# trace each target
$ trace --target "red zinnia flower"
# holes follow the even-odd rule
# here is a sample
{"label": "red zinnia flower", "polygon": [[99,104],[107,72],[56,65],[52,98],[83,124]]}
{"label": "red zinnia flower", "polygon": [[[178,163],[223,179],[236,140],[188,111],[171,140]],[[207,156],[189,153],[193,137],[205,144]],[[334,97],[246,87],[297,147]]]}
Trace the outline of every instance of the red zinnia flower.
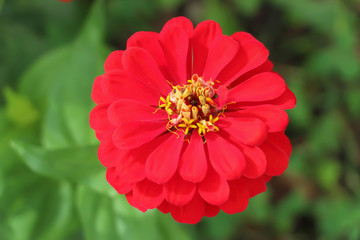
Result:
{"label": "red zinnia flower", "polygon": [[170,212],[175,220],[186,223],[196,223],[204,216],[211,217],[217,215],[220,209],[229,214],[244,211],[250,198],[266,190],[266,183],[273,176],[282,174],[287,167],[292,146],[284,133],[289,118],[284,110],[295,107],[295,98],[280,75],[272,71],[273,64],[268,60],[268,50],[249,33],[238,32],[230,36],[223,35],[220,26],[215,22],[210,20],[202,22],[194,29],[192,24],[187,18],[177,17],[167,22],[160,33],[150,32],[136,32],[127,42],[127,50],[111,52],[105,63],[105,74],[96,78],[93,87],[92,98],[97,105],[90,114],[90,123],[101,143],[99,147],[98,155],[101,162],[107,169],[107,181],[121,194],[125,194],[129,204],[144,212],[148,209],[157,208],[164,213]]}

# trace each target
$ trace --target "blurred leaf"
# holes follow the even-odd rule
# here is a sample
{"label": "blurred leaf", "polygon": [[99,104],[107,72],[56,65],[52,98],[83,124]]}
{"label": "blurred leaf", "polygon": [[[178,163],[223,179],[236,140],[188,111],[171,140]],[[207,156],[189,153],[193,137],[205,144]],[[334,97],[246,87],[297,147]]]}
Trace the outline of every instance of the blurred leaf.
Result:
{"label": "blurred leaf", "polygon": [[345,98],[347,105],[348,110],[349,108],[350,113],[354,119],[360,119],[360,87],[358,86],[349,86],[346,92]]}
{"label": "blurred leaf", "polygon": [[[77,194],[77,206],[81,220],[84,229],[85,239],[89,240],[106,239],[124,239],[129,240],[148,239],[150,236],[152,239],[163,240],[185,240],[189,239],[185,232],[179,229],[178,224],[171,219],[167,218],[165,226],[159,224],[159,220],[158,217],[167,217],[165,216],[160,216],[153,210],[143,213],[129,205],[125,199],[125,197],[117,194],[112,196],[106,195],[100,195],[83,186],[79,186]],[[169,234],[170,229],[174,230]],[[161,224],[165,224],[163,220]],[[162,228],[169,228],[165,230]]]}
{"label": "blurred leaf", "polygon": [[9,87],[4,89],[4,95],[7,103],[6,108],[7,115],[9,119],[13,121],[16,125],[22,126],[26,126],[30,125],[36,121],[38,119],[39,115],[38,113],[32,104],[26,96],[23,96],[16,93],[10,88]]}
{"label": "blurred leaf", "polygon": [[173,10],[181,4],[183,2],[180,0],[159,0],[155,1],[158,2],[159,7],[160,7],[165,10],[169,11]]}
{"label": "blurred leaf", "polygon": [[[333,111],[324,115],[314,127],[310,133],[310,137],[308,143],[313,153],[317,154],[317,156],[325,154],[326,155],[330,155],[336,153],[340,148],[340,142],[342,141],[343,121],[341,115],[338,111]],[[313,159],[314,161],[317,159]]]}
{"label": "blurred leaf", "polygon": [[258,10],[261,4],[261,0],[233,0],[234,3],[237,7],[240,12],[244,15],[249,17],[252,16],[257,13]]}
{"label": "blurred leaf", "polygon": [[290,232],[288,231],[292,229],[294,222],[291,220],[293,219],[298,215],[302,215],[305,211],[307,205],[305,197],[298,191],[294,191],[289,194],[276,206],[276,210],[274,212],[276,221],[274,222],[279,232]]}
{"label": "blurred leaf", "polygon": [[216,217],[217,218],[208,218],[204,221],[205,225],[208,230],[206,233],[206,238],[204,239],[230,239],[230,238],[234,233],[237,225],[239,225],[239,215],[228,215],[225,213],[221,211]]}
{"label": "blurred leaf", "polygon": [[233,13],[229,7],[229,6],[225,4],[225,3],[218,0],[209,0],[204,2],[204,15],[202,19],[203,20],[210,19],[215,21],[219,23],[221,27],[224,34],[230,35],[238,31],[239,31],[239,29],[237,21]]}
{"label": "blurred leaf", "polygon": [[345,80],[349,81],[356,80],[359,73],[359,63],[358,58],[355,53],[353,49],[347,50],[333,46],[332,47],[324,48],[314,53],[309,59],[305,67],[310,70],[313,74],[327,78],[331,78],[335,74],[340,74],[343,78]]}
{"label": "blurred leaf", "polygon": [[23,76],[20,87],[21,92],[29,96],[45,113],[45,119],[43,129],[42,140],[45,147],[54,149],[68,147],[72,145],[84,146],[93,144],[97,142],[92,131],[89,126],[88,121],[88,116],[93,104],[90,98],[92,84],[95,77],[103,72],[103,63],[106,55],[103,41],[104,35],[104,12],[102,0],[98,0],[93,6],[85,25],[78,37],[72,44],[55,50],[47,54],[31,67],[29,71]]}
{"label": "blurred leaf", "polygon": [[360,220],[360,210],[358,207],[358,202],[347,199],[341,198],[335,199],[324,199],[316,204],[315,213],[317,217],[321,234],[323,237],[323,239],[348,239],[349,235],[354,231],[359,230]]}
{"label": "blurred leaf", "polygon": [[295,126],[296,130],[305,129],[309,127],[312,123],[311,109],[311,105],[309,101],[308,96],[306,93],[306,89],[304,86],[304,81],[301,81],[301,79],[297,77],[297,74],[293,74],[295,75],[288,78],[293,80],[289,83],[289,87],[294,93],[297,99],[296,109],[288,111],[289,116],[290,120],[290,126]]}
{"label": "blurred leaf", "polygon": [[322,164],[318,167],[316,177],[317,178],[320,185],[325,189],[330,191],[335,189],[340,177],[341,173],[341,167],[337,161],[336,159],[323,159],[325,160],[321,160],[318,162],[323,162],[327,164]]}
{"label": "blurred leaf", "polygon": [[33,187],[32,191],[27,191],[23,188],[23,194],[14,199],[12,204],[8,205],[9,211],[6,221],[7,222],[11,232],[11,240],[23,240],[30,239],[46,240],[50,239],[54,240],[59,239],[64,239],[68,234],[73,222],[71,221],[72,211],[72,192],[69,184],[63,183],[56,185],[44,183],[44,179],[38,181],[36,186],[31,186]]}
{"label": "blurred leaf", "polygon": [[309,25],[318,30],[322,31],[327,32],[332,29],[334,22],[336,12],[337,2],[335,1],[318,1],[306,0],[298,1],[276,0],[271,1],[281,8],[285,9],[288,16],[292,22],[300,23],[304,23]]}
{"label": "blurred leaf", "polygon": [[16,141],[11,145],[22,158],[28,167],[37,173],[48,177],[57,179],[78,181],[86,178],[92,175],[97,174],[104,170],[97,159],[97,147],[89,147],[55,150],[48,150],[23,142]]}

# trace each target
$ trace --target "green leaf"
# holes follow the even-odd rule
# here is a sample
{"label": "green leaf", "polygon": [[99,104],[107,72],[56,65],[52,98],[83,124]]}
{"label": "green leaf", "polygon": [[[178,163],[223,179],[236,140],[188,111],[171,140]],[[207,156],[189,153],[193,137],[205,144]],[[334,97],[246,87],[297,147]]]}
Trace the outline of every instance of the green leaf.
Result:
{"label": "green leaf", "polygon": [[261,0],[233,0],[234,3],[240,12],[245,15],[249,17],[252,16],[257,13],[261,3]]}
{"label": "green leaf", "polygon": [[30,97],[39,107],[45,114],[42,136],[43,145],[49,148],[53,149],[69,147],[74,145],[79,146],[84,146],[91,145],[97,142],[92,131],[89,126],[88,119],[89,113],[94,105],[90,98],[92,85],[95,78],[103,72],[103,65],[107,52],[104,42],[104,12],[102,0],[98,0],[93,6],[90,12],[85,24],[78,37],[69,45],[56,49],[44,56],[37,62],[26,72],[21,80],[20,89],[22,93]]}
{"label": "green leaf", "polygon": [[12,143],[13,147],[30,169],[39,174],[52,178],[63,180],[70,180],[77,181],[85,179],[90,176],[95,175],[103,171],[103,168],[97,158],[97,147],[89,147],[54,150],[46,150],[40,147],[23,142],[15,141]]}
{"label": "green leaf", "polygon": [[204,2],[204,15],[202,19],[203,20],[210,19],[215,21],[219,23],[221,26],[224,34],[230,35],[236,32],[237,31],[239,31],[238,22],[235,18],[234,14],[231,8],[223,2],[218,0],[209,0]]}
{"label": "green leaf", "polygon": [[86,187],[80,185],[77,192],[77,206],[83,227],[86,240],[109,239],[124,239],[129,240],[148,239],[167,240],[188,240],[189,237],[170,216],[165,216],[156,210],[150,210],[145,213],[143,213],[129,205],[124,197],[117,194],[113,195],[100,195]]}
{"label": "green leaf", "polygon": [[[353,234],[356,234],[356,230],[359,229],[360,221],[360,210],[358,206],[359,199],[354,199],[344,198],[338,195],[336,199],[327,198],[317,202],[315,206],[314,212],[316,217],[319,224],[319,229],[324,239],[346,239]],[[341,221],[338,220],[341,219]]]}
{"label": "green leaf", "polygon": [[341,175],[341,167],[336,159],[335,159],[328,158],[323,160],[319,160],[319,162],[323,162],[327,164],[322,164],[318,167],[316,177],[320,185],[325,189],[329,191],[334,190],[336,187]]}
{"label": "green leaf", "polygon": [[32,103],[30,101],[26,96],[23,96],[14,92],[11,88],[8,87],[4,89],[4,95],[7,103],[6,106],[6,112],[9,119],[17,125],[22,126],[26,126],[30,125],[36,121],[38,119],[39,115],[37,111],[34,107]]}
{"label": "green leaf", "polygon": [[9,212],[5,222],[9,227],[8,235],[12,235],[10,239],[18,240],[35,239],[42,240],[53,239],[51,240],[64,239],[68,235],[73,223],[72,218],[73,213],[72,208],[72,191],[69,183],[61,183],[57,184],[53,182],[44,183],[44,179],[39,179],[37,182],[37,186],[33,186],[32,191],[25,191],[29,189],[22,188],[22,193],[9,207]]}
{"label": "green leaf", "polygon": [[1,11],[3,6],[4,0],[0,0],[0,13],[1,15]]}

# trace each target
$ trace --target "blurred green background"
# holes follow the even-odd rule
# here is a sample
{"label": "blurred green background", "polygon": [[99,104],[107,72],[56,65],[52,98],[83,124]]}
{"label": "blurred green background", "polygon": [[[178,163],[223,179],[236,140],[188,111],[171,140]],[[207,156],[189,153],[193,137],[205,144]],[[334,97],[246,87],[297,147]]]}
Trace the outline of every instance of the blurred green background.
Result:
{"label": "blurred green background", "polygon": [[[82,239],[91,240],[124,239],[128,240],[147,239],[208,239],[212,240],[241,239],[360,239],[360,44],[360,0],[354,0],[209,0],[205,1],[155,0],[118,0],[98,1],[74,0],[70,4],[53,0],[0,0],[0,240],[33,240]],[[105,182],[104,169],[97,160],[96,151],[98,143],[88,125],[88,114],[94,105],[90,98],[91,87],[95,76],[102,74],[104,60],[111,51],[125,48],[127,38],[135,32],[144,30],[159,31],[167,20],[180,14],[188,17],[196,24],[209,18],[219,22],[225,34],[231,34],[237,31],[247,31],[264,43],[270,51],[270,59],[274,62],[275,70],[282,74],[297,97],[298,103],[295,109],[289,111],[290,123],[287,132],[293,144],[293,152],[288,169],[284,175],[274,178],[268,185],[268,191],[252,199],[246,211],[235,215],[220,214],[214,218],[206,218],[196,225],[180,224],[155,210],[144,214],[133,208]]]}

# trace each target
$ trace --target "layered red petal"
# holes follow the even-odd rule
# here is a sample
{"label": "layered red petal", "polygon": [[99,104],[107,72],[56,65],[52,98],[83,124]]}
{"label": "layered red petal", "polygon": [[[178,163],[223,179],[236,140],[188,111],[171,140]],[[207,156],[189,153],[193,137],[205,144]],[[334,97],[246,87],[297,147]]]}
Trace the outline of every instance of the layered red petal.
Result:
{"label": "layered red petal", "polygon": [[245,167],[245,159],[243,154],[238,148],[222,137],[217,134],[207,134],[206,136],[209,155],[210,161],[213,167],[216,171],[218,173],[223,177],[229,180],[235,179],[241,177],[242,172]]}
{"label": "layered red petal", "polygon": [[222,31],[220,25],[214,21],[210,20],[202,22],[197,25],[194,31],[193,40],[193,73],[196,73],[200,76],[202,76],[208,54],[209,49],[211,44],[216,37],[222,35]]}
{"label": "layered red petal", "polygon": [[219,205],[227,201],[230,191],[227,180],[223,177],[218,174],[215,170],[210,167],[209,166],[207,174],[204,180],[198,184],[198,192],[202,198],[203,199],[208,203],[214,205]]}
{"label": "layered red petal", "polygon": [[138,202],[140,205],[148,209],[152,209],[157,207],[161,204],[164,199],[163,186],[155,183],[147,179],[145,179],[141,181],[134,184],[133,190],[132,194],[133,194],[134,201]]}
{"label": "layered red petal", "polygon": [[195,183],[199,182],[203,180],[207,172],[207,160],[204,147],[203,141],[198,134],[192,134],[191,139],[189,144],[184,143],[187,145],[186,150],[182,153],[179,164],[179,173],[182,178],[187,181]]}
{"label": "layered red petal", "polygon": [[193,197],[196,191],[196,184],[183,180],[178,174],[175,174],[168,182],[164,184],[164,189],[165,199],[171,204],[178,206],[182,206],[188,203]]}
{"label": "layered red petal", "polygon": [[169,138],[164,141],[149,155],[146,161],[145,172],[146,170],[146,175],[148,179],[157,183],[160,184],[167,182],[175,173],[177,169],[181,151],[183,144],[184,140],[184,136],[179,136],[172,134]]}
{"label": "layered red petal", "polygon": [[286,89],[286,85],[284,81],[281,76],[273,72],[267,72],[263,73],[260,73],[241,83],[234,87],[235,88],[230,89],[228,95],[229,101],[239,102],[243,102],[252,101],[258,102],[275,99],[280,96],[284,93]]}
{"label": "layered red petal", "polygon": [[204,202],[198,194],[195,194],[192,200],[187,204],[183,206],[177,206],[171,205],[170,210],[170,212],[173,218],[177,221],[183,223],[191,224],[195,224],[199,222],[203,216],[205,211],[205,204]]}

